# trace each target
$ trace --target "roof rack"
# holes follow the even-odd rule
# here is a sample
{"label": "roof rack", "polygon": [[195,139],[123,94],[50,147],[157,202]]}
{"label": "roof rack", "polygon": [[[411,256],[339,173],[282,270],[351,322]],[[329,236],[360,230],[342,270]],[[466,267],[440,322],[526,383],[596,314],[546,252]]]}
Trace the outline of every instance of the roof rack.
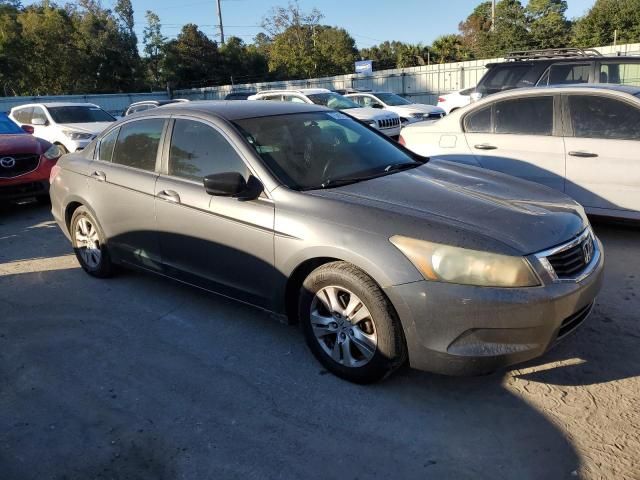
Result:
{"label": "roof rack", "polygon": [[508,53],[505,57],[506,60],[516,61],[538,59],[563,58],[590,57],[598,57],[602,56],[600,52],[592,48],[555,48],[553,49],[530,50],[520,51],[515,51]]}

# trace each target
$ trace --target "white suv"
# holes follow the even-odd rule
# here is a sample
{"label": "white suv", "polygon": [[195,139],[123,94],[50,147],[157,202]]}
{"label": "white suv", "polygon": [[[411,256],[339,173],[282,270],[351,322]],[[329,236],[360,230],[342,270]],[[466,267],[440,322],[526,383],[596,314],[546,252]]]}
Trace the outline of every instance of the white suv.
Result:
{"label": "white suv", "polygon": [[424,104],[414,103],[394,93],[388,92],[364,92],[345,95],[349,98],[363,107],[368,107],[376,109],[382,109],[396,113],[400,116],[401,121],[404,125],[421,121],[433,121],[438,120],[445,115],[445,111],[435,106]]}
{"label": "white suv", "polygon": [[343,111],[348,110],[348,114],[378,130],[388,136],[397,139],[400,133],[401,125],[400,117],[396,114],[392,112],[379,110],[371,108],[363,108],[359,105],[351,100],[327,89],[319,88],[307,88],[309,89],[287,90],[274,90],[262,91],[249,97],[248,100],[260,100],[283,101],[314,104],[326,106],[333,109]]}
{"label": "white suv", "polygon": [[10,118],[20,125],[29,125],[33,127],[35,136],[57,145],[67,152],[72,152],[83,149],[93,138],[104,130],[115,118],[98,106],[90,103],[40,103],[23,105],[11,109]]}

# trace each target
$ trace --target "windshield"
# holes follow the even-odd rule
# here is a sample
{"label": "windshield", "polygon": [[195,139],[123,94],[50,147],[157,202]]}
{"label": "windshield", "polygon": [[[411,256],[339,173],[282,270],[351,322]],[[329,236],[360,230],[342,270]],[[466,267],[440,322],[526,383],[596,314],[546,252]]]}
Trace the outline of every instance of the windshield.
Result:
{"label": "windshield", "polygon": [[48,107],[49,112],[54,121],[61,124],[105,122],[111,122],[115,121],[115,118],[105,111],[98,107],[86,106],[63,106],[59,107]]}
{"label": "windshield", "polygon": [[25,134],[26,132],[4,114],[0,114],[0,134]]}
{"label": "windshield", "polygon": [[395,145],[392,141],[382,137],[347,115],[337,112],[315,112],[236,120],[235,124],[270,169],[285,185],[297,190],[305,190],[332,187],[360,181],[391,173],[400,169],[416,167],[423,164]]}
{"label": "windshield", "polygon": [[403,98],[398,95],[391,93],[379,93],[375,95],[381,100],[381,101],[390,106],[394,106],[411,105],[411,102]]}
{"label": "windshield", "polygon": [[312,94],[307,96],[314,104],[326,106],[333,109],[338,110],[342,110],[354,108],[360,108],[360,106],[351,100],[343,96],[333,92],[328,93]]}

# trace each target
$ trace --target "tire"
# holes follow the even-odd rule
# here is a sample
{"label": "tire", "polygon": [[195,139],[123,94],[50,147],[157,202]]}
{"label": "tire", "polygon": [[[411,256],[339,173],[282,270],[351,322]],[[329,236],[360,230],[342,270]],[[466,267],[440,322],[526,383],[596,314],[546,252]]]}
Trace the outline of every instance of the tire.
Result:
{"label": "tire", "polygon": [[407,349],[401,325],[393,306],[373,279],[356,267],[346,262],[332,262],[317,268],[304,281],[299,298],[298,313],[305,340],[314,355],[327,370],[342,378],[355,383],[364,384],[376,382],[386,377],[406,361]]}
{"label": "tire", "polygon": [[[113,272],[113,267],[103,233],[97,221],[90,212],[83,206],[77,208],[73,214],[70,224],[70,234],[74,251],[77,258],[83,270],[92,276],[100,278],[106,278],[111,276]],[[86,239],[83,244],[83,237]]]}

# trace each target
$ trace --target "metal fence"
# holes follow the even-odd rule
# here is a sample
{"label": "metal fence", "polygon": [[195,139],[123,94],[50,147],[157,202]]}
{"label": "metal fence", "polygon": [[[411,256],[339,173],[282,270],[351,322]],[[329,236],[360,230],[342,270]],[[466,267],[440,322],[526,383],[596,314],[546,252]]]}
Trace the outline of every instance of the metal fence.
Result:
{"label": "metal fence", "polygon": [[[502,58],[488,59],[379,71],[369,75],[353,74],[311,79],[218,86],[193,89],[176,90],[173,94],[173,98],[186,98],[192,100],[214,100],[223,99],[230,92],[276,89],[314,88],[342,89],[349,88],[378,90],[397,93],[419,103],[435,104],[439,95],[475,86],[486,70],[486,64],[503,60]],[[87,102],[96,104],[115,115],[119,115],[133,102],[152,99],[163,100],[170,98],[166,92],[148,93],[70,95],[62,96],[0,97],[0,112],[6,112],[15,106],[33,102]],[[596,48],[604,55],[613,55],[640,54],[640,43]]]}

